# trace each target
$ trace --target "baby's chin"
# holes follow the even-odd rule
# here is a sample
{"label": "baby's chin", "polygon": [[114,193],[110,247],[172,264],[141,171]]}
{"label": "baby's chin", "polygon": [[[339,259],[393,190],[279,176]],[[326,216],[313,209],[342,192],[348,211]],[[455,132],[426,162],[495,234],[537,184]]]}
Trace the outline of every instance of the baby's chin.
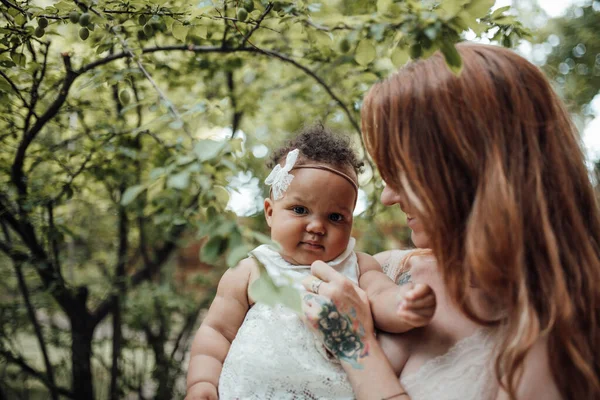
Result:
{"label": "baby's chin", "polygon": [[[292,264],[297,265],[306,265],[310,266],[311,265],[315,262],[317,261],[321,261],[326,263],[331,261],[335,259],[335,256],[334,258],[326,257],[322,257],[315,255],[317,256],[298,256],[297,258],[293,258],[293,262],[291,262]],[[289,260],[286,261],[290,262]]]}

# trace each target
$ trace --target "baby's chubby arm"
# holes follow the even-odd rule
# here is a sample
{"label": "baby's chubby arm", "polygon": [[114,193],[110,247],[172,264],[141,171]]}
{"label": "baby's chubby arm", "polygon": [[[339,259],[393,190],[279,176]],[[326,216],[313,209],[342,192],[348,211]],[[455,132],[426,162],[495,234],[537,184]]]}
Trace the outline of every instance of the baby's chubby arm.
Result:
{"label": "baby's chubby arm", "polygon": [[366,254],[358,253],[358,261],[361,274],[358,285],[366,292],[369,299],[375,325],[378,329],[392,333],[398,333],[405,332],[413,328],[427,325],[431,320],[434,314],[436,306],[435,294],[429,285],[419,284],[409,284],[398,286],[384,273],[376,259]]}
{"label": "baby's chubby arm", "polygon": [[252,259],[244,259],[234,268],[226,271],[219,283],[216,295],[204,319],[193,340],[187,376],[187,391],[186,400],[218,400],[218,384],[222,366],[234,338],[244,319],[249,308],[248,289],[253,269],[257,267]]}

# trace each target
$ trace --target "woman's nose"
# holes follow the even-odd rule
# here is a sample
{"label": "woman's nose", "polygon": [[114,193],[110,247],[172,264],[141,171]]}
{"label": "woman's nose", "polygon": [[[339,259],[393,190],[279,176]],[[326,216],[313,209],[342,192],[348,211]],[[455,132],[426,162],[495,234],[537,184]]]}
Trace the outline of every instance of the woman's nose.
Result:
{"label": "woman's nose", "polygon": [[306,228],[307,232],[320,235],[324,235],[325,233],[325,225],[321,219],[321,218],[314,216],[309,222]]}
{"label": "woman's nose", "polygon": [[386,185],[383,190],[380,197],[382,204],[388,206],[396,204],[400,204],[401,200],[399,193],[395,192],[389,185]]}

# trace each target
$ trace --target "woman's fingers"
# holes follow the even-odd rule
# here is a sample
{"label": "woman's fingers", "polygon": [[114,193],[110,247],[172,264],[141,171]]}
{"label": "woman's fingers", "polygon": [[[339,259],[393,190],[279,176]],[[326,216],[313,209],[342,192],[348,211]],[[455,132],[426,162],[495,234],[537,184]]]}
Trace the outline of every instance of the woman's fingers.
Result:
{"label": "woman's fingers", "polygon": [[326,282],[338,281],[342,281],[346,279],[346,277],[338,272],[333,268],[324,262],[320,261],[315,261],[311,266],[311,273],[316,277]]}
{"label": "woman's fingers", "polygon": [[301,282],[305,289],[310,292],[317,294],[322,294],[323,285],[324,286],[328,284],[323,280],[312,275],[307,275],[307,276],[303,278]]}

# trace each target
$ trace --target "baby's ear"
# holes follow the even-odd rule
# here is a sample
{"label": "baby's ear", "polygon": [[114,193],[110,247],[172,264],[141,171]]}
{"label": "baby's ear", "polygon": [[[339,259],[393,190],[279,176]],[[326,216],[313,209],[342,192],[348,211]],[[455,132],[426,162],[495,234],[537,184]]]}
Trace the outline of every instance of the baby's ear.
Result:
{"label": "baby's ear", "polygon": [[266,221],[269,227],[271,227],[271,223],[273,212],[273,200],[267,197],[264,201],[264,212]]}

